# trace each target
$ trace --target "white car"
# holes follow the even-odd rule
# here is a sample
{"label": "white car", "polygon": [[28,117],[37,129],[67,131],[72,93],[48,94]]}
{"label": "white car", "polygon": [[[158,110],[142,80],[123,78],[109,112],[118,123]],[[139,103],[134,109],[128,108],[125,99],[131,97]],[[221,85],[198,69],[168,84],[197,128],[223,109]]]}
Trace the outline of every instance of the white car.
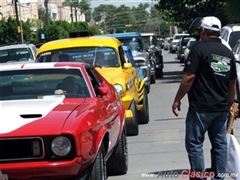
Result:
{"label": "white car", "polygon": [[163,49],[165,50],[169,50],[170,46],[170,42],[172,41],[172,37],[166,37],[164,40],[164,45]]}
{"label": "white car", "polygon": [[6,63],[10,64],[15,63],[23,63],[23,62],[27,63],[31,62],[35,62],[37,49],[34,44],[30,44],[26,43],[27,44],[23,44],[5,45],[0,47],[0,63]]}
{"label": "white car", "polygon": [[175,34],[173,37],[173,39],[170,44],[170,48],[169,49],[170,53],[175,53],[177,51],[177,47],[181,38],[185,36],[189,36],[189,34]]}
{"label": "white car", "polygon": [[230,24],[228,25],[227,25],[223,27],[222,28],[221,38],[223,39],[230,45],[231,49],[233,49],[237,42],[240,38],[240,25],[238,24]]}

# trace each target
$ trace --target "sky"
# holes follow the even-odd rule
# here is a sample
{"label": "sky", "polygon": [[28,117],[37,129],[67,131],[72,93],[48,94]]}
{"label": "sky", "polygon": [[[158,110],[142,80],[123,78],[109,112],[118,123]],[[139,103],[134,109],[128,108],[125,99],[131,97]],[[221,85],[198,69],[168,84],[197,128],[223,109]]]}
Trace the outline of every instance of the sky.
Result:
{"label": "sky", "polygon": [[152,0],[90,0],[90,4],[91,8],[93,8],[97,7],[102,4],[112,4],[118,7],[119,6],[123,4],[127,6],[131,6],[130,7],[134,6],[138,6],[138,4],[143,3],[152,3]]}

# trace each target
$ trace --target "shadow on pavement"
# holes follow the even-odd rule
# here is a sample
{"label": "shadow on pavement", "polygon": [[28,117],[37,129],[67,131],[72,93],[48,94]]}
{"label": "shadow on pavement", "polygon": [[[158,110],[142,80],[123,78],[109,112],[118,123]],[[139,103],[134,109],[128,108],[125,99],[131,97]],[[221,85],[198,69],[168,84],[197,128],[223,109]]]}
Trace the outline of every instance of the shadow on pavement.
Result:
{"label": "shadow on pavement", "polygon": [[153,121],[164,121],[177,120],[185,120],[185,118],[169,118],[165,119],[157,119]]}
{"label": "shadow on pavement", "polygon": [[164,62],[164,64],[179,64],[179,60],[178,60],[174,59],[176,60]]}
{"label": "shadow on pavement", "polygon": [[174,169],[172,170],[166,170],[162,171],[150,172],[144,173],[140,176],[144,177],[142,176],[149,177],[164,178],[187,178],[188,176],[188,174],[189,170],[187,169]]}
{"label": "shadow on pavement", "polygon": [[174,83],[179,82],[177,83],[181,82],[182,78],[182,77],[184,73],[183,71],[169,71],[167,72],[163,72],[163,78],[159,79],[159,81],[160,79],[162,83]]}

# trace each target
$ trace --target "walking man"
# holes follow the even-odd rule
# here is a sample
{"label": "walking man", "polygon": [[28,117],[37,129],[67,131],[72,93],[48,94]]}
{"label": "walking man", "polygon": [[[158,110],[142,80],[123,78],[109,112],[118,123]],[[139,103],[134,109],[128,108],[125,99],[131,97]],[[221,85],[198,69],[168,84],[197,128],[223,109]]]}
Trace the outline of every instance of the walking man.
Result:
{"label": "walking man", "polygon": [[229,115],[232,111],[234,101],[236,78],[237,78],[235,61],[233,53],[226,46],[222,44],[219,37],[221,32],[221,21],[217,18],[212,16],[208,16],[203,18],[196,18],[189,27],[190,30],[196,30],[199,34],[202,42],[193,47],[185,64],[183,77],[172,106],[172,110],[175,115],[178,116],[177,110],[180,111],[181,104],[181,100],[187,93],[189,104],[185,125],[186,125],[185,146],[187,151],[191,169],[190,169],[197,177],[190,177],[190,179],[208,179],[198,175],[205,171],[203,148],[204,136],[207,131],[212,147],[212,172],[215,176],[211,179],[224,179],[219,173],[226,173],[227,157],[226,127]]}

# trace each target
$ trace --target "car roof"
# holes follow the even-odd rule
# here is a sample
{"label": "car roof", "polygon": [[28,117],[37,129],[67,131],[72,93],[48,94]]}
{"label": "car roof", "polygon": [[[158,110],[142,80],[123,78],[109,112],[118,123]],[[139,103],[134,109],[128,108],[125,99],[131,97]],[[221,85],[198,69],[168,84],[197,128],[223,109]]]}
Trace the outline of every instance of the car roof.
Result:
{"label": "car roof", "polygon": [[45,63],[26,63],[8,64],[4,64],[0,66],[0,71],[18,70],[25,69],[41,69],[58,68],[70,68],[68,67],[77,68],[82,68],[87,63],[75,62],[49,62]]}
{"label": "car roof", "polygon": [[227,29],[228,28],[232,30],[233,31],[240,31],[240,24],[228,24],[225,26],[221,28],[224,29],[224,28]]}
{"label": "car roof", "polygon": [[8,49],[15,49],[22,48],[26,47],[27,48],[32,45],[35,46],[32,44],[14,44],[10,45],[1,45],[0,48],[1,50]]}
{"label": "car roof", "polygon": [[44,44],[38,49],[37,54],[37,55],[43,52],[49,51],[51,50],[62,49],[78,47],[92,47],[94,46],[113,47],[117,49],[121,44],[121,42],[117,39],[113,37],[93,36],[89,36],[91,37],[83,37],[71,38],[56,40],[48,42]]}
{"label": "car roof", "polygon": [[186,36],[190,34],[185,33],[181,33],[179,34],[174,34],[174,36],[178,36],[181,35]]}
{"label": "car roof", "polygon": [[141,33],[142,36],[156,36],[156,34],[154,33]]}
{"label": "car roof", "polygon": [[140,36],[142,35],[138,32],[128,32],[124,33],[120,33],[108,34],[103,34],[98,36],[107,36],[120,38],[121,37],[131,37],[136,36]]}

